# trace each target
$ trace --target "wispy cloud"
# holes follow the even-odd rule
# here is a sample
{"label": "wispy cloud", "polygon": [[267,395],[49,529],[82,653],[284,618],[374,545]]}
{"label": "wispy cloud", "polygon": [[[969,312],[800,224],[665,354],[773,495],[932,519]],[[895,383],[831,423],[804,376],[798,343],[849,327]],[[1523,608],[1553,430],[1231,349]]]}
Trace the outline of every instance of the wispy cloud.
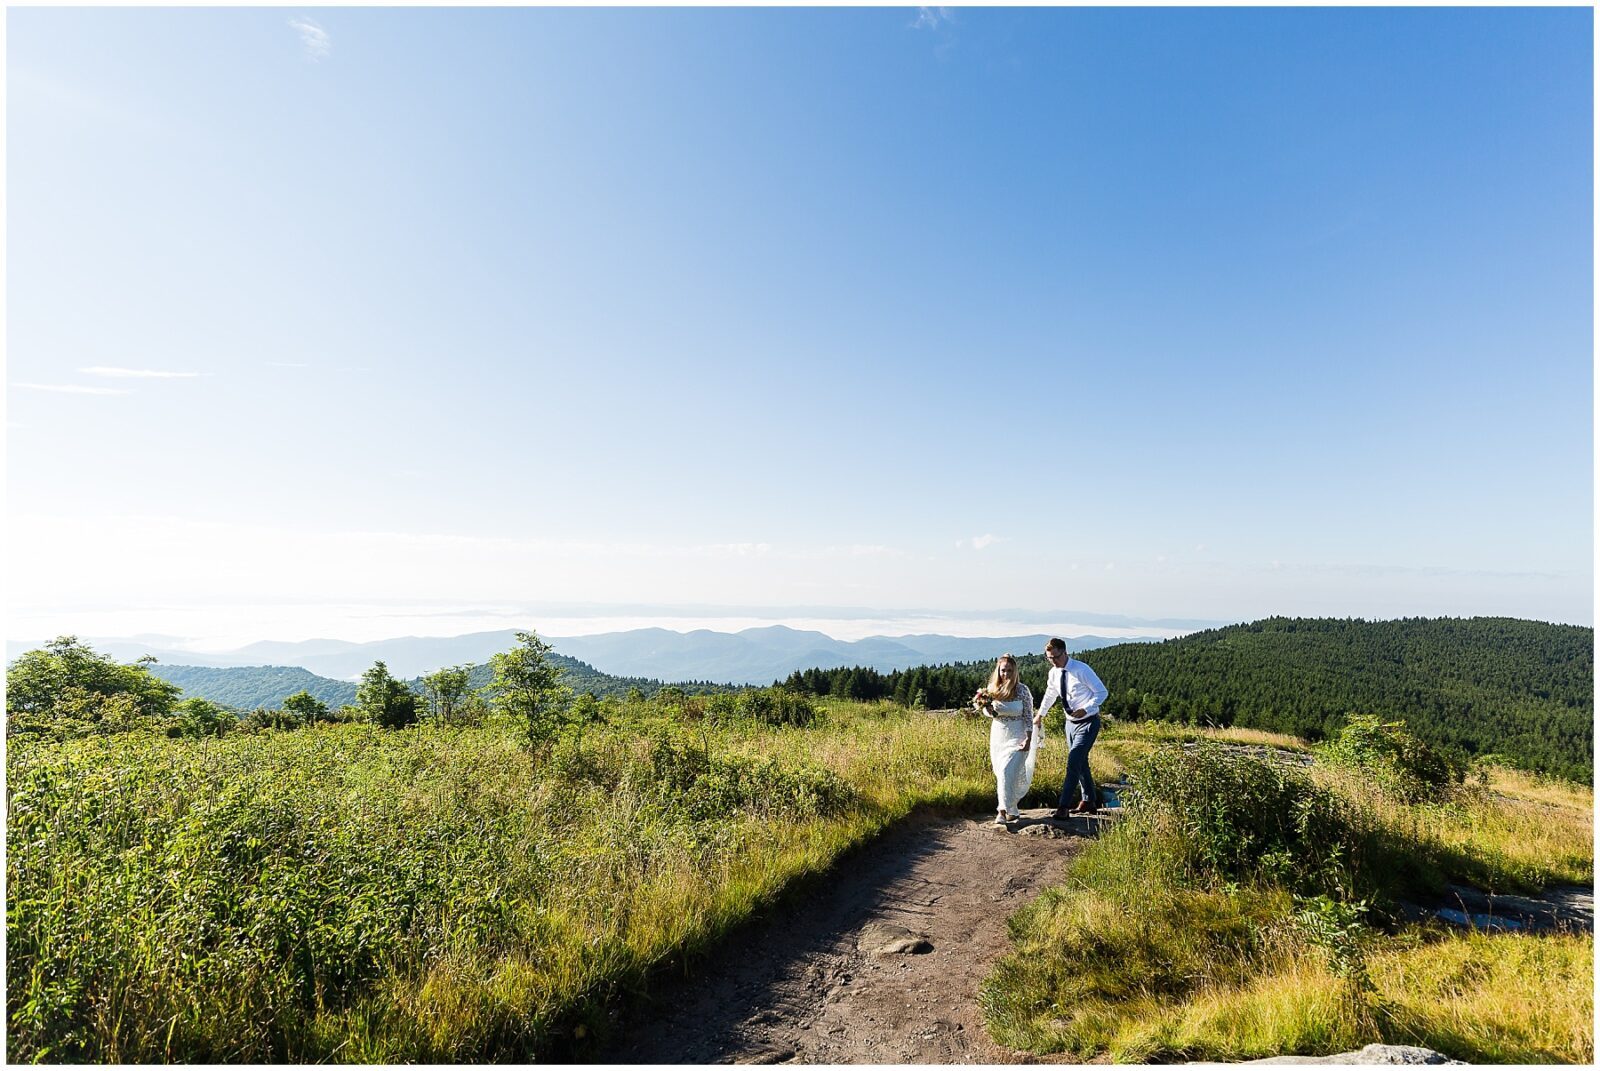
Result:
{"label": "wispy cloud", "polygon": [[924,6],[919,8],[916,20],[910,24],[913,29],[937,29],[942,25],[946,25],[954,21],[953,11],[947,7],[932,7]]}
{"label": "wispy cloud", "polygon": [[980,551],[996,543],[1004,541],[1001,537],[986,533],[969,539],[962,539],[957,541],[956,545],[960,550],[969,548],[975,551]]}
{"label": "wispy cloud", "polygon": [[78,369],[83,374],[111,378],[195,378],[202,374],[197,372],[185,372],[145,369],[134,369],[99,366]]}
{"label": "wispy cloud", "polygon": [[742,557],[768,554],[772,549],[769,543],[747,543],[712,544],[707,548],[711,554],[729,554]]}
{"label": "wispy cloud", "polygon": [[72,384],[49,384],[18,382],[10,385],[18,388],[43,392],[94,395],[119,395],[132,393],[128,389],[88,386]]}
{"label": "wispy cloud", "polygon": [[297,17],[289,20],[288,25],[300,34],[303,51],[308,60],[317,61],[327,58],[331,53],[331,39],[327,32],[317,23],[309,18]]}

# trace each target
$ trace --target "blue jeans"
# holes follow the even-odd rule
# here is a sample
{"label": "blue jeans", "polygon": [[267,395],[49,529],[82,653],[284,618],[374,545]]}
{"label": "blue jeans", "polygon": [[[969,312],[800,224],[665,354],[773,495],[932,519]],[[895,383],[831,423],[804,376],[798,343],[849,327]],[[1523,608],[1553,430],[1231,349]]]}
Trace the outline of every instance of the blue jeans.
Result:
{"label": "blue jeans", "polygon": [[1081,722],[1066,721],[1068,752],[1066,774],[1058,803],[1059,809],[1069,806],[1073,789],[1081,787],[1084,800],[1092,804],[1098,802],[1098,793],[1091,776],[1088,757],[1100,729],[1101,718],[1097,715]]}

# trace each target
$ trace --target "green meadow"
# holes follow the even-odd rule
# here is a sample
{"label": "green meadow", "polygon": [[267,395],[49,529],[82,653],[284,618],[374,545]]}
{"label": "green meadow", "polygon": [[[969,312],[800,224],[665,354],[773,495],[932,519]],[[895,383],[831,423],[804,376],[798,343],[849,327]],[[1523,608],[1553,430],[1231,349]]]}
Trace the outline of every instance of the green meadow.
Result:
{"label": "green meadow", "polygon": [[[608,1029],[609,1017],[654,969],[683,962],[916,807],[984,817],[993,803],[984,723],[885,704],[791,698],[777,705],[667,693],[652,701],[603,700],[546,749],[529,748],[523,725],[492,718],[475,727],[325,723],[176,738],[138,731],[60,739],[13,735],[7,751],[8,1033],[12,1061],[312,1061],[367,1062],[583,1059]],[[1370,794],[1350,768],[1320,763],[1287,789],[1259,770],[1189,768],[1185,740],[1302,744],[1269,734],[1116,723],[1104,732],[1094,762],[1103,780],[1129,773],[1152,786],[1202,774],[1259,795],[1251,806],[1300,801],[1317,845],[1265,836],[1231,813],[1187,825],[1181,799],[1153,799],[1078,856],[1060,885],[1013,919],[1014,947],[983,987],[990,1031],[1003,1043],[1038,1052],[1137,1060],[1328,1052],[1378,1039],[1428,1044],[1465,1059],[1588,1061],[1592,1056],[1592,940],[1587,937],[1476,935],[1391,920],[1393,897],[1463,877],[1508,890],[1592,879],[1590,790],[1504,771],[1426,803]],[[1064,747],[1045,748],[1031,805],[1045,805],[1063,774]]]}
{"label": "green meadow", "polygon": [[[1268,763],[1207,741],[1192,730],[1150,724],[1117,727],[1094,754],[1102,777],[1130,775],[1126,820],[1073,858],[1064,881],[1011,918],[1012,950],[988,977],[981,995],[992,1036],[1018,1049],[1121,1062],[1231,1061],[1291,1053],[1332,1054],[1375,1042],[1426,1046],[1474,1063],[1590,1063],[1593,1059],[1593,937],[1588,934],[1460,931],[1436,921],[1408,922],[1403,902],[1426,903],[1455,881],[1499,893],[1533,893],[1553,884],[1593,884],[1593,789],[1499,767],[1481,767],[1465,780],[1427,787],[1322,748],[1309,769]],[[1257,733],[1253,742],[1292,751],[1305,748],[1293,738]]]}

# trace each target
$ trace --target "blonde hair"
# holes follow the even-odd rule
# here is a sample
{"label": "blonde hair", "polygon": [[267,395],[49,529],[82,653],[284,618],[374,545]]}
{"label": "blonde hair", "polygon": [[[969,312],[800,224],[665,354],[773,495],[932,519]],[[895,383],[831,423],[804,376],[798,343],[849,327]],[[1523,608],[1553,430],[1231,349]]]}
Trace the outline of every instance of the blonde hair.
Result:
{"label": "blonde hair", "polygon": [[[998,658],[986,690],[987,695],[1007,702],[1016,698],[1019,684],[1019,676],[1015,657],[1007,652]],[[1008,681],[1003,686],[1000,677],[1000,666],[1005,663],[1009,663],[1012,671]]]}

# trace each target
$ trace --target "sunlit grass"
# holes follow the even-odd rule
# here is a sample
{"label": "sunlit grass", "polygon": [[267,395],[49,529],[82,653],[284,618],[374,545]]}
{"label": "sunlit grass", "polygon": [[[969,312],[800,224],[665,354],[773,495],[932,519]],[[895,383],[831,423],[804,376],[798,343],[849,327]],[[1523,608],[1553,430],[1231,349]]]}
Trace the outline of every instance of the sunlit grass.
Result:
{"label": "sunlit grass", "polygon": [[1493,791],[1521,801],[1583,811],[1592,811],[1594,794],[1592,786],[1551,778],[1504,766],[1491,766],[1486,769],[1489,777],[1488,787]]}
{"label": "sunlit grass", "polygon": [[[131,735],[10,748],[8,1007],[11,1059],[435,1062],[581,1055],[605,1028],[605,1010],[656,966],[702,951],[805,875],[823,872],[843,853],[917,806],[984,807],[992,794],[985,725],[886,708],[834,706],[814,729],[667,724],[646,708],[624,709],[614,725],[596,725],[540,762],[511,727],[390,731],[352,725],[185,741]],[[717,760],[686,794],[659,788],[702,756]],[[671,748],[653,741],[658,730],[677,734]],[[757,777],[753,790],[727,778]]]}
{"label": "sunlit grass", "polygon": [[[994,804],[984,720],[827,699],[812,728],[667,723],[647,708],[630,708],[540,761],[512,728],[383,730],[351,725],[183,742],[134,735],[12,747],[8,754],[8,1044],[12,1060],[441,1062],[582,1057],[605,1031],[610,1010],[655,969],[701,955],[746,919],[916,807],[985,811]],[[997,1039],[1026,1049],[1119,1059],[1242,1058],[1288,1052],[1333,1052],[1378,1038],[1430,1045],[1465,1059],[1587,1060],[1592,1054],[1592,941],[1586,938],[1494,938],[1416,930],[1381,939],[1367,958],[1374,991],[1357,997],[1291,923],[1289,894],[1274,888],[1183,886],[1162,864],[1162,842],[1109,835],[1077,858],[1068,885],[1027,907],[1012,923],[1017,947],[983,989],[987,1017]],[[1497,769],[1486,789],[1426,807],[1389,800],[1345,771],[1315,775],[1439,880],[1472,880],[1503,891],[1592,878],[1592,790]],[[1197,740],[1301,749],[1278,734],[1112,722],[1092,755],[1095,777],[1112,782],[1149,750]],[[1058,728],[1046,738],[1029,806],[1052,806],[1064,772],[1065,744]],[[684,793],[658,790],[698,754],[717,762]]]}
{"label": "sunlit grass", "polygon": [[[1250,1059],[1276,1055],[1341,1053],[1375,1041],[1422,1045],[1476,1062],[1590,1062],[1593,1057],[1593,938],[1564,935],[1486,935],[1410,925],[1368,931],[1360,958],[1370,985],[1335,973],[1333,960],[1299,921],[1290,891],[1269,883],[1194,880],[1168,825],[1123,826],[1086,849],[1070,864],[1067,881],[1018,913],[1012,920],[1013,947],[982,986],[986,1022],[998,1041],[1034,1052],[1119,1062]],[[1503,892],[1530,892],[1554,883],[1593,881],[1592,790],[1510,771],[1495,771],[1487,786],[1467,785],[1444,802],[1409,805],[1348,770],[1317,768],[1310,776],[1343,803],[1343,815],[1370,856],[1353,876],[1390,911],[1397,897],[1419,897],[1451,880]],[[1196,738],[1192,731],[1138,724],[1103,733],[1096,767],[1115,774],[1155,749]]]}
{"label": "sunlit grass", "polygon": [[1471,782],[1440,803],[1409,804],[1384,792],[1378,785],[1347,769],[1317,767],[1313,776],[1348,799],[1372,828],[1385,830],[1398,841],[1415,845],[1410,861],[1436,874],[1436,880],[1465,881],[1487,891],[1500,893],[1533,892],[1554,884],[1589,883],[1593,882],[1593,792],[1588,787],[1557,783],[1541,784],[1524,774],[1492,779],[1486,788]]}
{"label": "sunlit grass", "polygon": [[1469,934],[1424,941],[1373,956],[1369,968],[1379,995],[1389,1009],[1395,1035],[1473,1063],[1593,1063],[1594,975],[1592,935]]}

